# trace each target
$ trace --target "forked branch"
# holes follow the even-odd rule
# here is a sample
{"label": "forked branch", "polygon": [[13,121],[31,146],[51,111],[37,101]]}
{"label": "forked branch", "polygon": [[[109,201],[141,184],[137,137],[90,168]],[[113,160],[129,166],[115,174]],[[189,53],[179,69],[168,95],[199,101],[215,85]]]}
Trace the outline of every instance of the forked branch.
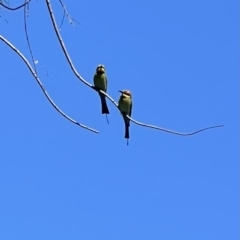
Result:
{"label": "forked branch", "polygon": [[61,110],[58,107],[51,98],[45,89],[43,85],[37,75],[34,71],[30,64],[24,55],[13,45],[1,35],[0,36],[0,40],[1,40],[7,45],[14,51],[18,54],[27,66],[30,71],[40,87],[46,97],[51,104],[60,114],[73,123],[87,130],[91,131],[95,133],[98,133],[98,131],[82,124],[81,124],[73,119],[71,118],[67,115]]}
{"label": "forked branch", "polygon": [[[74,66],[74,65],[68,53],[63,40],[58,29],[57,25],[53,12],[51,5],[50,0],[46,0],[46,4],[49,12],[52,23],[56,34],[62,49],[69,64],[71,68],[75,75],[78,79],[89,87],[97,91],[92,84],[91,84],[85,80],[84,79],[78,72]],[[151,125],[139,122],[128,116],[127,116],[132,122],[140,126],[146,127],[162,131],[178,135],[183,136],[188,136],[193,135],[198,133],[209,129],[216,128],[224,126],[225,125],[218,125],[205,128],[189,133],[182,133],[170,130],[156,126]],[[106,93],[100,90],[100,92],[106,96],[118,109],[119,111],[118,105],[114,99]]]}
{"label": "forked branch", "polygon": [[65,17],[65,15],[68,19],[68,21],[72,26],[76,27],[73,22],[75,22],[79,24],[79,22],[72,18],[69,14],[65,6],[62,1],[63,0],[59,0],[60,3],[64,11],[64,13],[60,26],[60,31]]}

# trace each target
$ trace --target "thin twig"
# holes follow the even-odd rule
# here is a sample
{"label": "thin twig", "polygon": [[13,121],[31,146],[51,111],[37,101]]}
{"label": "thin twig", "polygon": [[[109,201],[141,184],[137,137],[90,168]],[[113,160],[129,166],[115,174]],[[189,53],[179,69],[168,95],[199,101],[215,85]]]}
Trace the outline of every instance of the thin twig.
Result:
{"label": "thin twig", "polygon": [[28,7],[29,5],[27,3],[28,0],[25,0],[25,4],[26,3],[24,7],[24,24],[25,34],[27,41],[28,47],[31,55],[32,63],[33,61],[34,70],[36,74],[37,75],[38,75],[37,72],[36,64],[35,63],[32,50],[30,45],[29,36],[28,38],[27,23],[28,11]]}
{"label": "thin twig", "polygon": [[1,10],[0,8],[0,18],[2,18],[8,25],[8,21],[2,16],[4,15]]}
{"label": "thin twig", "polygon": [[73,22],[73,21],[79,24],[80,23],[71,17],[70,16],[65,6],[62,1],[63,0],[59,0],[59,1],[63,8],[64,12],[64,13],[60,27],[60,29],[61,29],[65,16],[66,15],[70,24],[75,27],[76,27]]}
{"label": "thin twig", "polygon": [[65,16],[65,11],[64,11],[62,19],[59,30],[61,30],[64,20]]}
{"label": "thin twig", "polygon": [[[25,34],[27,41],[28,46],[31,56],[32,61],[33,63],[34,69],[36,74],[38,75],[37,70],[37,66],[36,66],[39,61],[38,60],[34,60],[33,53],[32,49],[31,48],[28,34],[27,25],[27,20],[29,9],[29,4],[26,4],[24,7],[24,24]],[[43,64],[40,63],[41,66],[45,69],[47,77],[48,76],[49,76],[48,72],[46,68]],[[26,1],[28,0],[24,0]]]}
{"label": "thin twig", "polygon": [[[101,90],[94,89],[96,88],[84,79],[77,71],[74,66],[70,57],[68,53],[63,40],[58,29],[57,25],[53,12],[51,5],[50,0],[46,0],[46,2],[51,19],[54,29],[60,44],[67,60],[72,70],[78,79],[84,83],[84,84],[93,89],[96,91],[100,92],[108,98],[118,109],[120,111],[118,107],[118,105],[114,99],[106,93]],[[201,129],[191,133],[182,133],[170,130],[156,126],[151,125],[139,122],[135,120],[127,115],[127,118],[131,120],[134,123],[140,126],[151,128],[162,131],[166,132],[183,136],[188,136],[193,135],[200,132],[210,129],[224,126],[225,125],[221,125],[213,126]]]}
{"label": "thin twig", "polygon": [[225,125],[218,125],[204,128],[190,133],[182,133],[178,132],[163,128],[154,126],[153,125],[149,125],[147,124],[141,123],[135,120],[130,117],[129,118],[130,120],[136,124],[142,126],[151,128],[162,131],[178,135],[183,136],[190,136],[198,133],[209,129],[222,127]]}
{"label": "thin twig", "polygon": [[34,71],[34,70],[31,66],[31,65],[23,54],[13,45],[1,35],[0,36],[0,40],[1,40],[6,44],[14,51],[18,54],[27,66],[30,71],[36,80],[38,84],[41,88],[41,89],[48,100],[51,104],[60,114],[73,123],[79,126],[95,133],[98,133],[98,131],[94,129],[88,127],[84,125],[79,123],[65,114],[62,110],[60,110],[48,94],[40,80],[37,75]]}
{"label": "thin twig", "polygon": [[9,10],[13,10],[11,11],[17,10],[23,7],[27,4],[31,2],[31,0],[27,0],[26,2],[19,6],[14,8],[9,7],[1,2],[0,1],[0,5]]}

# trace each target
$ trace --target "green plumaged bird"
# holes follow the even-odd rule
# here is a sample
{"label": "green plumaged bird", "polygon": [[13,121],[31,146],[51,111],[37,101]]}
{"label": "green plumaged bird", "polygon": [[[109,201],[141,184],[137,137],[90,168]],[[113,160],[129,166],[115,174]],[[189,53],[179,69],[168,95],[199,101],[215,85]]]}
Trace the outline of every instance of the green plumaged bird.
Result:
{"label": "green plumaged bird", "polygon": [[[105,68],[104,65],[98,65],[96,69],[96,73],[95,73],[93,78],[94,86],[96,89],[101,90],[105,92],[107,92],[107,85],[108,85],[107,81],[107,77],[105,72]],[[106,97],[101,93],[99,91],[99,95],[101,100],[102,114],[109,114],[109,112],[106,101]]]}
{"label": "green plumaged bird", "polygon": [[130,121],[126,116],[127,114],[130,118],[131,117],[132,111],[132,104],[133,106],[132,99],[132,95],[130,91],[129,90],[125,90],[123,91],[119,91],[121,94],[120,98],[118,102],[118,107],[121,112],[122,115],[124,120],[125,126],[125,138],[127,139],[131,138],[130,137],[129,133]]}

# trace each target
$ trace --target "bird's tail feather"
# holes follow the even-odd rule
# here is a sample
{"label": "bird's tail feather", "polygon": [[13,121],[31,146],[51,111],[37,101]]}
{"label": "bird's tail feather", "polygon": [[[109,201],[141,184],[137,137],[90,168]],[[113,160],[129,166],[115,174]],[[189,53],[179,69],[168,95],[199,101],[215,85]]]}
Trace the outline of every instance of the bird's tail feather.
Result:
{"label": "bird's tail feather", "polygon": [[109,110],[107,106],[106,99],[106,98],[103,94],[99,93],[101,101],[102,110],[102,114],[109,114]]}
{"label": "bird's tail feather", "polygon": [[126,123],[125,126],[125,138],[128,139],[130,138],[129,133],[129,127]]}
{"label": "bird's tail feather", "polygon": [[129,131],[130,123],[128,117],[127,119],[125,115],[123,118],[124,118],[125,126],[125,138],[128,139],[130,138]]}

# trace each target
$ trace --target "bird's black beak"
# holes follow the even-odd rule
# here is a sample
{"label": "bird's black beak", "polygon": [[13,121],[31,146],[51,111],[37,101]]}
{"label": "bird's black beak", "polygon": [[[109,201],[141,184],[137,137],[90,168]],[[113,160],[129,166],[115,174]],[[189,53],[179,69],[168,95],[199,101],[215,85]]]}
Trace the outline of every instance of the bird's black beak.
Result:
{"label": "bird's black beak", "polygon": [[119,92],[123,94],[123,91],[119,90]]}

